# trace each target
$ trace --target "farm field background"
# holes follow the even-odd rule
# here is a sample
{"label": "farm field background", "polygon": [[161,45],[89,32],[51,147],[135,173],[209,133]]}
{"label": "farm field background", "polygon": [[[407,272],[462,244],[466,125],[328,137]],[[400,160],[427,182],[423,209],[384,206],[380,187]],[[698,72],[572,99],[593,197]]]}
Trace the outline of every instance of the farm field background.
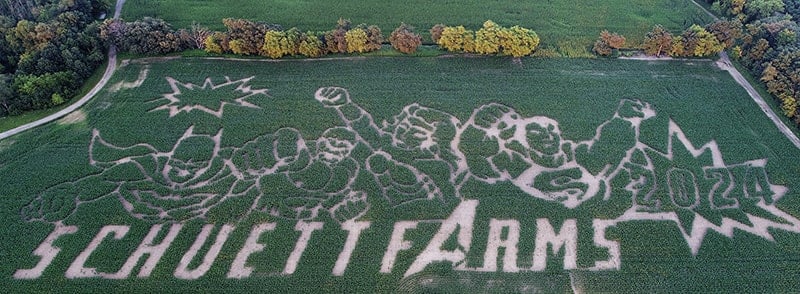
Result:
{"label": "farm field background", "polygon": [[[476,108],[492,103],[507,105],[524,117],[543,116],[556,120],[565,140],[589,141],[603,123],[611,119],[622,99],[641,100],[655,109],[655,116],[642,122],[640,142],[666,153],[671,119],[696,147],[715,140],[727,164],[765,159],[770,183],[787,187],[788,192],[774,207],[795,217],[800,215],[800,166],[794,164],[800,153],[784,138],[728,74],[707,60],[649,62],[628,60],[524,59],[521,67],[504,58],[369,58],[344,60],[284,61],[228,61],[193,58],[170,60],[137,60],[119,69],[105,91],[81,109],[86,118],[50,124],[0,142],[0,216],[2,241],[0,283],[19,291],[101,291],[113,287],[130,291],[248,290],[291,289],[301,292],[333,291],[363,292],[488,291],[511,292],[535,289],[557,292],[580,288],[588,292],[615,291],[731,292],[741,288],[763,291],[790,291],[799,287],[800,234],[771,229],[773,241],[737,230],[731,238],[709,231],[697,255],[693,256],[676,223],[665,221],[630,221],[607,231],[607,238],[621,243],[621,270],[597,271],[585,270],[607,254],[592,245],[592,219],[619,216],[626,208],[625,200],[602,201],[596,197],[573,210],[526,195],[509,184],[468,183],[462,190],[462,197],[480,201],[475,219],[474,245],[467,257],[469,267],[482,264],[489,219],[517,219],[523,226],[519,248],[520,263],[533,252],[535,219],[549,218],[556,226],[565,219],[577,219],[579,247],[578,270],[563,270],[563,252],[548,258],[545,272],[485,273],[454,271],[448,263],[434,263],[419,274],[403,280],[403,273],[439,229],[437,223],[423,223],[405,236],[415,244],[401,253],[392,273],[378,273],[395,222],[406,220],[447,218],[455,205],[446,192],[443,201],[392,208],[385,204],[375,204],[359,219],[373,222],[363,234],[344,277],[331,276],[331,270],[347,235],[330,218],[315,236],[293,275],[279,274],[299,235],[294,222],[256,214],[241,218],[209,272],[194,282],[174,279],[175,267],[206,221],[220,226],[227,221],[224,217],[188,221],[149,277],[118,280],[94,279],[65,279],[64,273],[101,227],[111,224],[131,226],[129,235],[117,241],[109,237],[86,263],[101,272],[116,272],[139,244],[153,224],[129,215],[116,198],[108,197],[81,205],[62,222],[81,229],[60,239],[56,243],[62,250],[40,279],[13,280],[15,270],[33,268],[39,259],[31,253],[53,229],[51,222],[25,221],[21,211],[41,190],[102,172],[90,163],[88,148],[97,130],[104,141],[119,147],[146,143],[158,150],[169,150],[190,127],[194,133],[213,134],[223,130],[222,147],[240,147],[257,137],[287,127],[297,128],[306,140],[318,138],[331,128],[343,125],[340,117],[314,99],[319,87],[334,86],[347,88],[353,100],[379,122],[387,121],[413,103],[448,113],[465,122]],[[268,94],[246,100],[258,109],[229,101],[220,117],[201,111],[171,113],[162,107],[165,95],[174,92],[170,80],[201,85],[207,80],[219,85],[227,80],[247,79],[249,89],[268,89]],[[266,220],[277,223],[276,229],[262,238],[268,249],[249,258],[256,274],[244,280],[224,277],[252,226]],[[190,95],[207,103],[232,91],[215,93],[198,91]],[[625,188],[613,185],[614,194]],[[145,75],[139,86],[132,82]],[[113,88],[122,81],[130,86]]]}
{"label": "farm field background", "polygon": [[172,1],[140,0],[127,0],[123,10],[123,18],[130,21],[146,16],[163,18],[177,28],[188,28],[194,22],[218,30],[224,30],[221,20],[228,17],[249,19],[282,25],[287,29],[294,26],[301,30],[323,31],[332,29],[339,18],[350,19],[354,24],[365,23],[379,26],[386,36],[402,22],[414,26],[418,33],[428,36],[428,30],[436,24],[463,25],[469,29],[477,29],[488,18],[503,26],[518,25],[535,30],[541,37],[544,45],[557,46],[557,41],[566,46],[588,47],[592,44],[602,29],[623,34],[633,44],[637,44],[656,23],[672,31],[682,31],[693,23],[702,24],[710,22],[711,18],[689,0],[641,0],[575,1],[561,0],[539,1],[441,1],[432,6],[430,1],[386,1],[366,2],[353,0],[339,1],[254,1],[250,0],[220,1],[205,0],[197,1],[178,0]]}

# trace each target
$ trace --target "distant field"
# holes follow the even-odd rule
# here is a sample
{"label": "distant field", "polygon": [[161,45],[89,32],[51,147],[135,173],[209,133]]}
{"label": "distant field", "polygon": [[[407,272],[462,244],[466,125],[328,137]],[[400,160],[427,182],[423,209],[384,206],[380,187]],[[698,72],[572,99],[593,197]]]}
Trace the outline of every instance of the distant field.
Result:
{"label": "distant field", "polygon": [[462,25],[476,30],[485,20],[490,19],[504,26],[519,25],[533,29],[541,35],[543,44],[556,45],[556,41],[588,45],[596,39],[600,31],[605,29],[623,34],[634,42],[640,41],[645,33],[656,24],[660,24],[673,31],[680,31],[694,23],[704,24],[711,19],[689,0],[631,0],[577,1],[564,0],[534,1],[433,1],[414,0],[406,1],[373,1],[367,2],[355,0],[335,1],[265,1],[242,0],[228,1],[201,0],[127,0],[123,12],[123,18],[130,20],[147,16],[163,18],[178,28],[188,27],[194,22],[219,30],[223,29],[221,19],[226,17],[243,18],[280,24],[286,27],[296,26],[302,30],[330,30],[339,18],[350,18],[352,22],[378,25],[386,35],[403,22],[416,27],[418,31],[426,33],[434,24]]}
{"label": "distant field", "polygon": [[[780,292],[797,289],[800,200],[800,167],[794,164],[800,153],[784,138],[737,84],[709,61],[669,62],[572,59],[524,59],[521,67],[504,58],[375,58],[242,62],[187,58],[169,61],[138,61],[120,68],[103,92],[68,121],[53,123],[0,142],[0,234],[2,238],[0,283],[14,292],[57,291],[104,291],[111,288],[140,292],[167,292],[290,289],[294,292],[524,292],[533,290],[604,292],[734,292],[741,288]],[[533,148],[550,147],[544,137],[530,137],[527,146],[501,145],[504,151],[489,149],[490,135],[474,128],[490,116],[473,114],[479,109],[491,109],[494,102],[505,106],[506,120],[534,134],[544,134],[536,126],[545,122],[563,140],[557,146],[569,154],[547,165],[555,175],[552,185],[571,178],[570,170],[609,181],[610,188],[577,205],[569,197],[548,199],[540,192],[520,189],[534,185],[543,191],[558,192],[558,187],[542,187],[491,173],[481,155],[498,156],[488,165],[503,164],[503,151],[531,161]],[[167,227],[183,226],[153,268],[145,264],[148,252],[117,280],[113,279],[155,225],[163,225],[153,239],[167,240]],[[571,234],[558,228],[571,226],[577,242],[575,265],[567,264],[566,249],[537,257],[533,254],[546,238],[543,220],[562,236]],[[177,279],[179,264],[197,270],[225,223],[234,228],[212,263],[194,280]],[[33,269],[48,251],[36,251],[58,227],[64,230],[51,245],[62,249],[40,276],[29,280],[13,278],[23,269]],[[210,183],[193,190],[163,183],[177,183],[203,161],[180,159],[186,147],[193,159],[213,150],[215,158],[197,180]],[[333,270],[349,236],[345,220],[372,224],[362,232],[342,277]],[[487,265],[489,226],[500,221],[508,224],[496,232],[502,255],[512,246],[519,250],[513,265],[500,256],[494,270]],[[433,249],[461,253],[462,269],[449,262],[433,262],[418,273],[411,268],[434,241],[442,244]],[[622,160],[621,178],[591,169],[610,155],[625,151],[633,142],[642,153]],[[380,129],[398,131],[375,139],[358,108],[336,108],[344,92],[317,90],[328,85],[348,89],[351,98]],[[663,204],[646,210],[648,198],[630,193],[650,183],[632,174],[655,170],[658,187],[652,196]],[[595,235],[604,221],[614,222],[598,236],[620,245],[619,269],[590,270],[598,261],[613,260],[612,250]],[[455,127],[459,152],[468,153],[466,170],[454,171],[446,152]],[[396,263],[384,272],[386,252],[398,226],[411,225],[400,239]],[[185,209],[193,198],[236,193],[231,202],[205,203],[211,210]],[[704,235],[684,235],[684,229],[715,227],[723,222],[739,224],[727,236],[710,230]],[[291,161],[267,160],[303,145],[313,154]],[[298,210],[262,209],[257,195]],[[202,247],[193,245],[206,223],[215,229]],[[299,243],[309,245],[294,268],[289,266]],[[315,217],[297,215],[317,227],[292,219],[292,212],[312,213],[311,206],[320,214]],[[508,242],[513,221],[519,222],[519,243]],[[726,210],[708,207],[733,199],[741,205]],[[233,269],[243,251],[250,271]],[[640,136],[622,120],[638,115],[646,120],[633,124]],[[592,141],[601,152],[588,155],[579,151]],[[261,171],[256,165],[269,162],[279,168]],[[437,139],[422,144],[426,128]],[[689,153],[712,141],[698,157]],[[753,206],[763,196],[766,213]],[[260,223],[264,235],[249,239]],[[316,199],[327,199],[332,203],[307,206]],[[341,158],[349,141],[359,143]],[[440,190],[414,185],[433,182]],[[323,166],[339,168],[337,173],[327,174]],[[508,272],[509,265],[521,267],[521,273]],[[460,235],[470,233],[471,249]],[[509,139],[508,129],[493,136]],[[185,252],[198,253],[184,264]],[[246,176],[259,171],[265,173],[254,180]],[[760,221],[751,223],[745,214],[758,216]],[[300,242],[302,229],[309,233],[305,243]],[[245,243],[264,244],[263,251]],[[737,186],[724,193],[721,185]],[[366,192],[366,200],[351,192]],[[537,269],[536,258],[547,260]],[[89,245],[98,236],[100,246]],[[771,196],[784,196],[773,204]],[[496,179],[495,185],[479,179]],[[347,130],[361,134],[356,139]]]}

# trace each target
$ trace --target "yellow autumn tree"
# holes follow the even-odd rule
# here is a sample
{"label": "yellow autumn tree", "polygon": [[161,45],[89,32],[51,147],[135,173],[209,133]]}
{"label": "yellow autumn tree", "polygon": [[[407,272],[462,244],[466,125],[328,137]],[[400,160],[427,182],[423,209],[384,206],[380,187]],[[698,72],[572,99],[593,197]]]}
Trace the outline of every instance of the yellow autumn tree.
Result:
{"label": "yellow autumn tree", "polygon": [[299,32],[294,28],[288,31],[284,31],[270,30],[265,33],[264,44],[261,50],[263,54],[271,58],[277,59],[287,55],[294,55],[298,54],[297,45],[299,42]]}
{"label": "yellow autumn tree", "polygon": [[518,26],[514,26],[508,29],[503,29],[501,35],[503,36],[503,40],[501,44],[503,55],[509,55],[518,58],[532,54],[536,49],[540,42],[538,35],[532,30]]}
{"label": "yellow autumn tree", "polygon": [[482,54],[496,54],[500,52],[500,35],[503,28],[498,25],[491,20],[487,20],[483,25],[483,27],[475,33],[475,52]]}
{"label": "yellow autumn tree", "polygon": [[213,34],[208,36],[207,36],[204,41],[204,50],[209,53],[220,54],[224,53],[223,52],[222,47],[221,47],[216,39]]}
{"label": "yellow autumn tree", "polygon": [[347,46],[347,53],[361,53],[368,52],[368,46],[367,48],[368,39],[367,32],[360,28],[355,28],[350,30],[345,33],[345,38]]}
{"label": "yellow autumn tree", "polygon": [[448,51],[455,52],[475,52],[475,41],[473,32],[461,26],[452,27],[448,26],[443,28],[439,39],[437,43],[440,47]]}

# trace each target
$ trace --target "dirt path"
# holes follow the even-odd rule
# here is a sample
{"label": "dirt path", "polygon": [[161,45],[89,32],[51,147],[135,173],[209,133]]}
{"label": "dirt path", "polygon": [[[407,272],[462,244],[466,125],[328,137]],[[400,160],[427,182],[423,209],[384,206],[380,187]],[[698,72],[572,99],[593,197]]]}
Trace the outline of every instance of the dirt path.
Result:
{"label": "dirt path", "polygon": [[[108,57],[108,64],[102,77],[94,87],[85,95],[76,102],[64,109],[39,120],[23,125],[5,132],[0,133],[0,140],[2,140],[20,133],[51,122],[65,116],[83,106],[92,98],[103,89],[115,71],[117,66],[116,49],[113,45],[109,48]],[[119,18],[120,13],[125,0],[118,0],[115,7],[114,18]]]}
{"label": "dirt path", "polygon": [[783,123],[780,118],[753,87],[731,63],[730,59],[725,52],[720,53],[721,58],[716,63],[719,68],[729,72],[736,82],[742,86],[761,109],[773,122],[778,128],[796,147],[800,149],[800,141],[790,127]]}

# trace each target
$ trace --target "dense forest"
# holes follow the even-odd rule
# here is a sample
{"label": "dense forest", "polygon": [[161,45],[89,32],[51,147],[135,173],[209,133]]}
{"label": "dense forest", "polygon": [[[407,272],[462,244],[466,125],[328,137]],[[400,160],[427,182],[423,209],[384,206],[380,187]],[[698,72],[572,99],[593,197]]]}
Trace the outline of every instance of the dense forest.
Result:
{"label": "dense forest", "polygon": [[105,59],[106,44],[99,36],[99,26],[101,18],[105,17],[110,5],[109,0],[0,0],[0,117],[17,114],[29,110],[46,108],[61,104],[73,97],[86,80]]}

